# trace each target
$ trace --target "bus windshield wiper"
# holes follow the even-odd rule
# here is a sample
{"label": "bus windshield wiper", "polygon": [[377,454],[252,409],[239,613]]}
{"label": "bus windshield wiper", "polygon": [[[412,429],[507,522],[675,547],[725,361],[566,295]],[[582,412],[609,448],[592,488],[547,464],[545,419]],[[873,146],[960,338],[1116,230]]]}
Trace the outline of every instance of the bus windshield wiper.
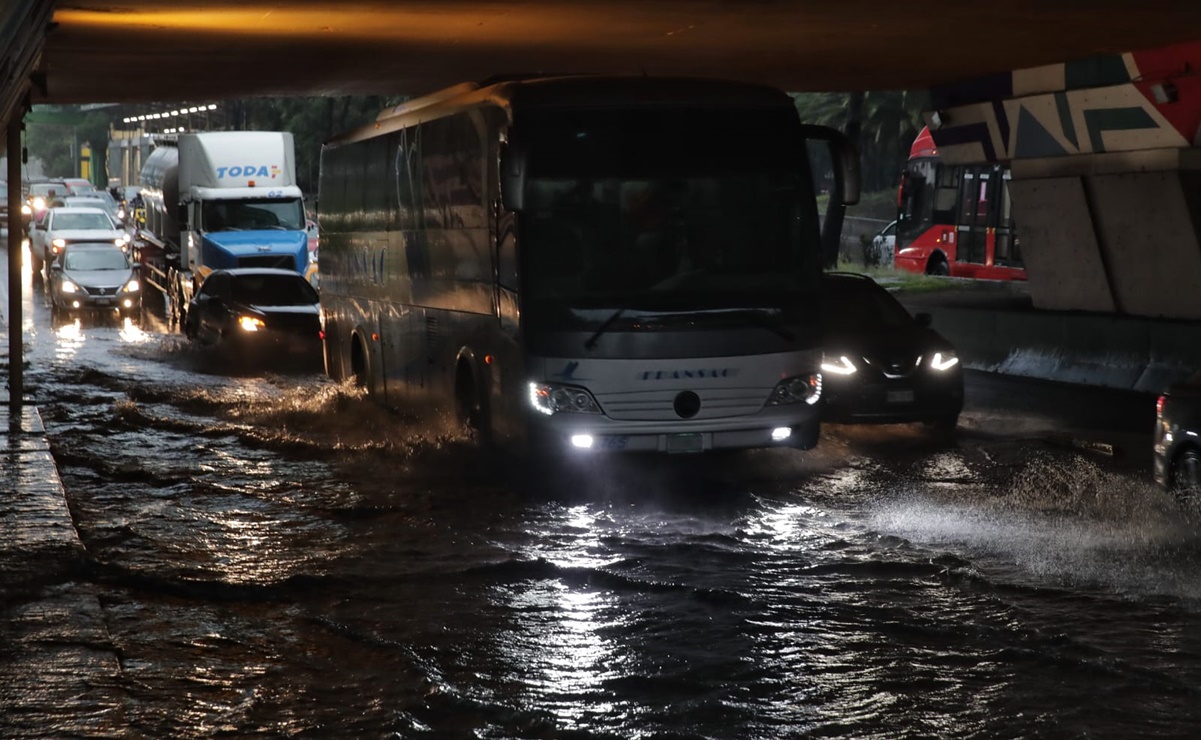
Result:
{"label": "bus windshield wiper", "polygon": [[674,323],[683,323],[694,324],[703,323],[706,317],[725,318],[724,325],[735,325],[749,323],[767,330],[786,340],[793,341],[797,337],[790,331],[777,319],[763,313],[764,309],[749,308],[739,309],[701,310],[693,312],[682,312],[655,316],[650,322],[667,325]]}
{"label": "bus windshield wiper", "polygon": [[599,339],[626,311],[626,307],[622,306],[605,319],[597,329],[584,344],[585,349],[590,350],[594,349]]}
{"label": "bus windshield wiper", "polygon": [[778,319],[770,318],[756,309],[750,309],[744,314],[760,327],[768,330],[780,337],[789,341],[794,341],[797,337],[782,324]]}

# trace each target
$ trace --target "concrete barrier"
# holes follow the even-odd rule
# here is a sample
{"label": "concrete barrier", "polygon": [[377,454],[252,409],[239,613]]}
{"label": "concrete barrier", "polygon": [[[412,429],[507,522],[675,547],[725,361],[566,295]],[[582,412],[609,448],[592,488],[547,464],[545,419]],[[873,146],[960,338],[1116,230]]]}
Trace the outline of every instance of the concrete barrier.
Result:
{"label": "concrete barrier", "polygon": [[1201,325],[1197,322],[1156,320],[1108,315],[1028,310],[1007,310],[932,305],[925,301],[909,309],[931,314],[934,328],[955,345],[966,367],[1005,374],[1154,393],[1201,370]]}

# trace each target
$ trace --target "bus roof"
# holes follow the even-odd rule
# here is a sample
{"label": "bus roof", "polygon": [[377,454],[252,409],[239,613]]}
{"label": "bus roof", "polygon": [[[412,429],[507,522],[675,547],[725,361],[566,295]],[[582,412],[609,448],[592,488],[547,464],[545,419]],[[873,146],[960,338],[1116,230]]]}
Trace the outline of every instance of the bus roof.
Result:
{"label": "bus roof", "polygon": [[924,127],[913,142],[909,156],[909,160],[922,157],[934,157],[938,154],[936,145],[932,137],[929,127]]}

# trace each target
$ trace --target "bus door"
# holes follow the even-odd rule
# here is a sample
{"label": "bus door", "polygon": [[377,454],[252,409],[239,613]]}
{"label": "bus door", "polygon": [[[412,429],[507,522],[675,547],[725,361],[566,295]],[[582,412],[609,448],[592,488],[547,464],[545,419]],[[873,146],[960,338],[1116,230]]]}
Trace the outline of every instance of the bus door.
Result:
{"label": "bus door", "polygon": [[956,261],[984,265],[987,261],[987,241],[990,224],[990,210],[996,207],[993,195],[999,182],[994,182],[992,168],[988,167],[965,167],[960,187],[960,205],[959,216]]}
{"label": "bus door", "polygon": [[1012,214],[1012,205],[1009,193],[1010,172],[1006,169],[1002,171],[1000,180],[999,193],[1000,206],[997,210],[997,217],[995,225],[995,233],[993,263],[999,266],[1022,268],[1023,264]]}

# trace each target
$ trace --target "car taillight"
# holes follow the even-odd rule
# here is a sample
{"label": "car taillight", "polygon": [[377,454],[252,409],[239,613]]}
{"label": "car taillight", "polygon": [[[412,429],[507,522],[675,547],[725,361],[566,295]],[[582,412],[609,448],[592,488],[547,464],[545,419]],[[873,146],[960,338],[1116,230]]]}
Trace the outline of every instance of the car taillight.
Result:
{"label": "car taillight", "polygon": [[1157,419],[1162,419],[1163,410],[1166,400],[1166,395],[1159,395],[1157,399],[1156,405],[1156,409]]}

